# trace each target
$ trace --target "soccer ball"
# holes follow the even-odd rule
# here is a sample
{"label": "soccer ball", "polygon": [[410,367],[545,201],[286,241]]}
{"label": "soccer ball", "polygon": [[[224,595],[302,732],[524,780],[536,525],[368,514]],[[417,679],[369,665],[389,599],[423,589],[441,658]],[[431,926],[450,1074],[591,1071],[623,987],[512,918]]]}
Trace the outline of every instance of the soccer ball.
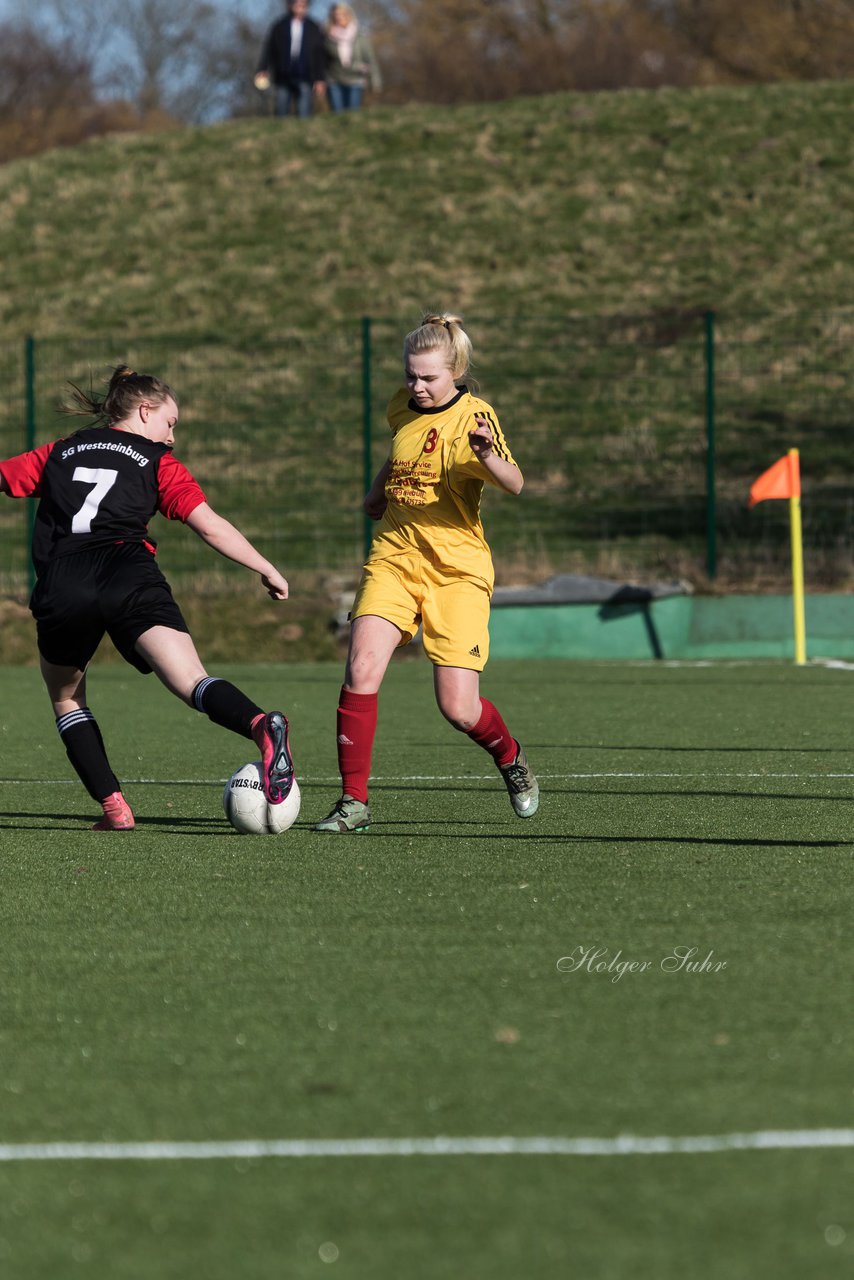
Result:
{"label": "soccer ball", "polygon": [[267,801],[263,791],[261,761],[246,763],[236,771],[226,783],[223,794],[223,805],[225,813],[233,827],[241,834],[279,834],[289,829],[297,819],[300,809],[300,790],[295,778],[290,791],[283,803],[273,805]]}

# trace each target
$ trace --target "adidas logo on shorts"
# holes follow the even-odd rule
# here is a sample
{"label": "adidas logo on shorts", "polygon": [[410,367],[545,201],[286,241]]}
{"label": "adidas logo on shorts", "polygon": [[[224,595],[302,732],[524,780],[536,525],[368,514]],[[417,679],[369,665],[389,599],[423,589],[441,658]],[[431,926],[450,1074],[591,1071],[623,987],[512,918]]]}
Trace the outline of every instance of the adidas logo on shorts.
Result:
{"label": "adidas logo on shorts", "polygon": [[478,647],[477,643],[474,647],[469,650],[469,655],[471,656],[480,657],[479,645]]}

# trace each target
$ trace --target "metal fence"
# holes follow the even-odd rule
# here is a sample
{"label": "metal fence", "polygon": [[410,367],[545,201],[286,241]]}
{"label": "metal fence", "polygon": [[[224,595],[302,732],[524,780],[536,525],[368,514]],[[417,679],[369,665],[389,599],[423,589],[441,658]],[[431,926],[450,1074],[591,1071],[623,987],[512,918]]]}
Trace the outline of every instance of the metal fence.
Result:
{"label": "metal fence", "polygon": [[[730,586],[785,578],[788,556],[785,504],[767,503],[749,512],[745,501],[751,480],[792,446],[801,449],[806,566],[828,587],[849,580],[854,562],[854,486],[850,481],[854,392],[851,379],[854,307],[823,314],[743,317],[672,311],[639,316],[480,318],[469,325],[477,360],[473,373],[482,395],[493,403],[527,482],[518,500],[487,491],[483,516],[502,580],[526,580],[565,570],[625,577],[714,577]],[[6,396],[0,422],[0,452],[6,457],[75,429],[56,409],[69,381],[98,384],[119,361],[155,373],[174,386],[182,408],[175,452],[199,478],[213,506],[240,526],[283,571],[356,571],[363,558],[368,527],[360,507],[367,480],[386,457],[385,404],[400,384],[402,338],[412,318],[365,318],[313,335],[284,331],[263,347],[234,337],[26,339],[0,347]],[[186,529],[157,520],[163,566],[184,593],[229,578],[230,566],[218,560]],[[0,503],[3,591],[23,595],[29,584],[28,542],[32,503]]]}

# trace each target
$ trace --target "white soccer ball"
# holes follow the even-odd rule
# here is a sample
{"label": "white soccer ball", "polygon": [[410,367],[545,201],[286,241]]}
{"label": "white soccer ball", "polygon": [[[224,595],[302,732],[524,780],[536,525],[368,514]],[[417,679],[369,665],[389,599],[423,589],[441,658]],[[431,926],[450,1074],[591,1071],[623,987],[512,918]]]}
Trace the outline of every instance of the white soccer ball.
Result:
{"label": "white soccer ball", "polygon": [[270,804],[265,797],[262,784],[262,764],[258,761],[245,764],[233,774],[226,783],[223,794],[224,811],[232,826],[241,834],[279,834],[289,829],[299,816],[301,797],[296,777],[287,798],[280,804]]}

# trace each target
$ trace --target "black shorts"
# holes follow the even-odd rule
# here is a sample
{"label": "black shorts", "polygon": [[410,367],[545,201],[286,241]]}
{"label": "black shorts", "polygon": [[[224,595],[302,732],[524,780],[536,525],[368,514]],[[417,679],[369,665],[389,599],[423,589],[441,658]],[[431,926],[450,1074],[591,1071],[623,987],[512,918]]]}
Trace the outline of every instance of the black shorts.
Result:
{"label": "black shorts", "polygon": [[189,630],[151,551],[140,543],[120,543],[57,557],[39,577],[29,605],[36,622],[39,653],[51,664],[85,669],[104,637],[107,633],[123,658],[146,675],[152,669],[134,647],[138,638],[151,627],[161,625],[186,634]]}

